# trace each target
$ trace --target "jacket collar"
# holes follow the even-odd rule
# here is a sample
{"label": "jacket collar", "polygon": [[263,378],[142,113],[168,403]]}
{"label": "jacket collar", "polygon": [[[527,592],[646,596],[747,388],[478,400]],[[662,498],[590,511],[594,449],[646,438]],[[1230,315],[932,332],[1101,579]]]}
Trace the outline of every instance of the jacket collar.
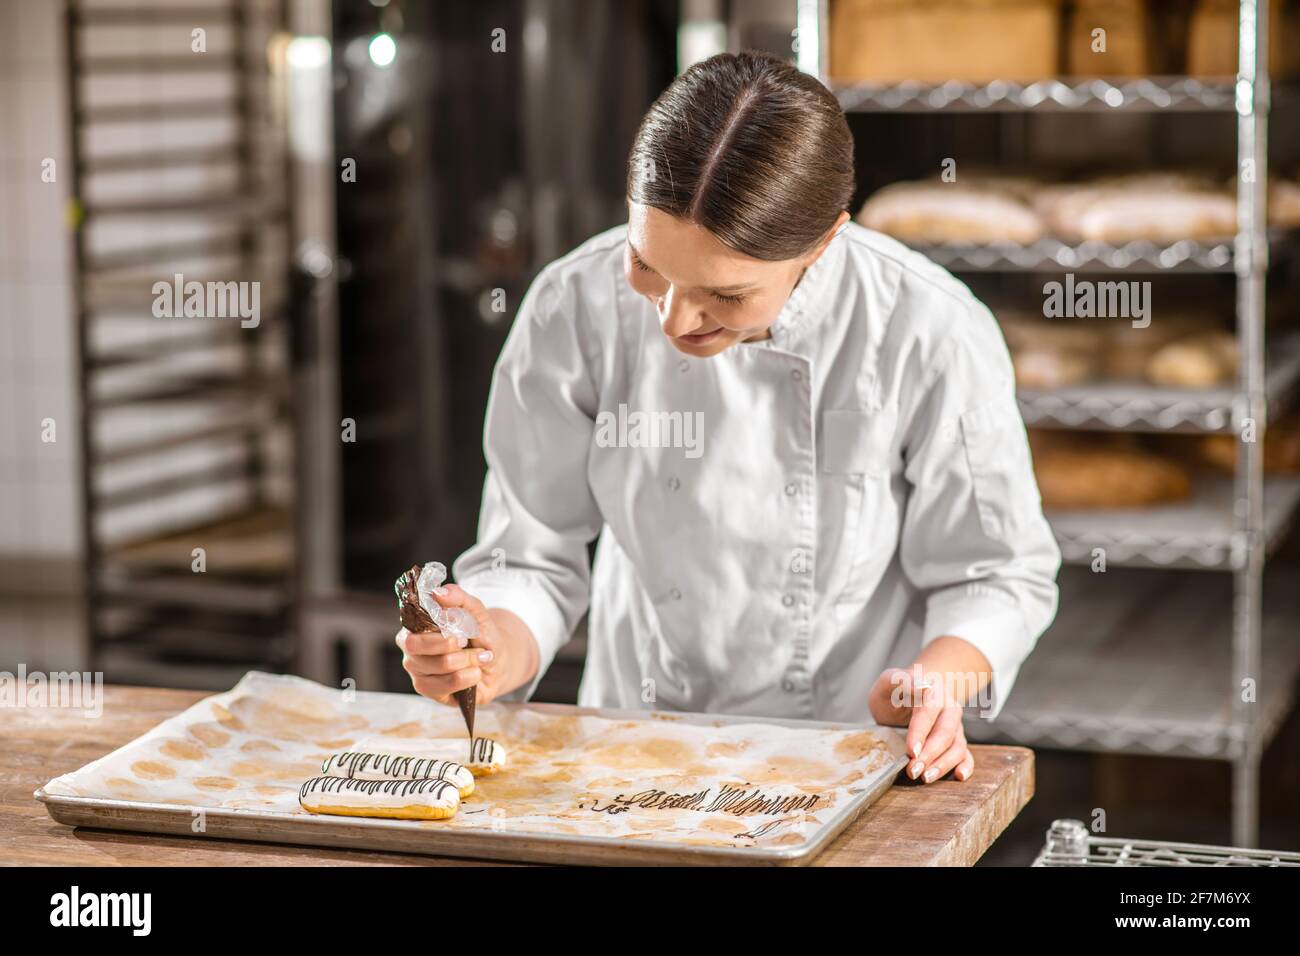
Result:
{"label": "jacket collar", "polygon": [[845,252],[846,240],[843,235],[848,226],[846,222],[837,231],[819,258],[805,270],[770,329],[770,338],[751,344],[783,349],[812,329],[826,314],[835,284],[835,277],[839,275]]}

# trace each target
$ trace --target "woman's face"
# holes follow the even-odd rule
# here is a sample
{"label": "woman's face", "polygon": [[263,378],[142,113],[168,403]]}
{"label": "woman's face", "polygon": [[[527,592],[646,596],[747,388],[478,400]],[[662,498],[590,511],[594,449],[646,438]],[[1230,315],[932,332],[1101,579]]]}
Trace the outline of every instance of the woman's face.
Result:
{"label": "woman's face", "polygon": [[825,245],[798,259],[769,261],[751,258],[725,246],[705,228],[681,220],[653,207],[629,202],[628,246],[625,250],[625,270],[630,286],[655,306],[664,333],[680,352],[699,357],[713,356],[739,342],[769,338],[769,331],[806,266],[816,259]]}

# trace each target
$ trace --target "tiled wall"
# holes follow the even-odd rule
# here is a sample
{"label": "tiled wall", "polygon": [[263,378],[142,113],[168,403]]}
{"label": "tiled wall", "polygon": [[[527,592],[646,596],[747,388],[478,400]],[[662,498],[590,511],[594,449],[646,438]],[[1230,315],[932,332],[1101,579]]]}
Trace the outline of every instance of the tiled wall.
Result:
{"label": "tiled wall", "polygon": [[[47,589],[52,569],[76,566],[80,528],[77,486],[78,434],[69,234],[63,223],[69,170],[63,103],[62,3],[0,0],[0,578],[0,592]],[[42,182],[42,160],[54,159],[56,182]],[[55,442],[42,441],[42,421],[55,422]]]}

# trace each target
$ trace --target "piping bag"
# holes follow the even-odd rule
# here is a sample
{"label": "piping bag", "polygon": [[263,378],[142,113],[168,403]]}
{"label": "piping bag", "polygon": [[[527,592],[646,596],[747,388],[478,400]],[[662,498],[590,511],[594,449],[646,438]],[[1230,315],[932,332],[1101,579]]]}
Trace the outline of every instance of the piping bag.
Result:
{"label": "piping bag", "polygon": [[[444,608],[438,604],[431,592],[446,580],[446,567],[439,562],[429,562],[422,566],[415,565],[399,577],[393,587],[399,601],[399,615],[402,626],[411,632],[438,631],[470,640],[478,634],[477,624],[472,616],[462,608]],[[465,722],[469,737],[470,758],[472,762],[476,700],[476,687],[472,686],[453,693]]]}

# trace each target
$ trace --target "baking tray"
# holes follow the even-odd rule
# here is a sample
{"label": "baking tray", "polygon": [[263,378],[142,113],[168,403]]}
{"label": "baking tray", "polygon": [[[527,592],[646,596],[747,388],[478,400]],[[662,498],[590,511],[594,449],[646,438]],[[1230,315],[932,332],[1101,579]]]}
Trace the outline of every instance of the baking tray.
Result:
{"label": "baking tray", "polygon": [[[471,826],[448,827],[442,821],[411,821],[330,816],[244,808],[231,808],[59,794],[42,787],[34,793],[54,820],[65,825],[196,837],[555,864],[642,865],[803,865],[810,862],[891,784],[907,761],[902,733],[889,728],[817,721],[569,707],[564,705],[496,703],[491,707],[507,714],[513,709],[560,716],[593,716],[616,721],[667,722],[722,728],[738,724],[853,732],[868,730],[882,743],[889,757],[860,781],[801,842],[784,845],[697,845],[613,836],[512,830],[509,819]],[[202,811],[203,832],[195,832],[196,815]]]}

